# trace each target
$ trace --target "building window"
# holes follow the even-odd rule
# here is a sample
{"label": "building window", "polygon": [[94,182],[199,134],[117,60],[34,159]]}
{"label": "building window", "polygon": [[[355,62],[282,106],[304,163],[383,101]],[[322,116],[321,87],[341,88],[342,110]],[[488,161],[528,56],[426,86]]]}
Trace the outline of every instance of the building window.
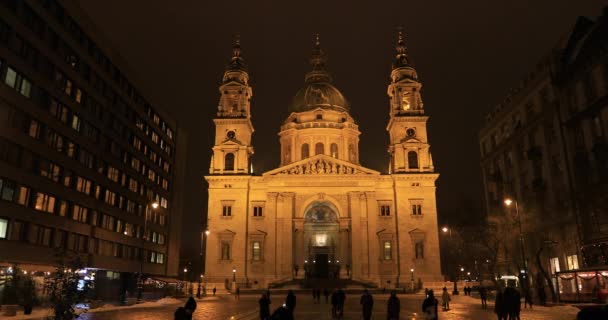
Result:
{"label": "building window", "polygon": [[392,258],[392,245],[391,241],[384,241],[383,246],[383,259],[386,260],[391,260]]}
{"label": "building window", "polygon": [[339,155],[338,150],[338,145],[336,143],[332,143],[330,146],[330,153],[331,157],[336,158],[338,158]]}
{"label": "building window", "polygon": [[262,217],[263,215],[263,207],[261,206],[254,206],[253,209],[253,216],[256,217]]}
{"label": "building window", "polygon": [[303,143],[301,147],[301,158],[304,159],[305,159],[309,157],[309,145],[307,143]]}
{"label": "building window", "polygon": [[4,81],[10,87],[18,91],[22,95],[28,98],[30,97],[31,89],[31,84],[29,80],[25,79],[22,75],[18,73],[10,67],[8,67],[6,73]]}
{"label": "building window", "polygon": [[54,213],[55,203],[55,197],[42,193],[37,193],[36,195],[35,208],[36,210],[43,211],[51,213]]}
{"label": "building window", "polygon": [[0,239],[5,239],[7,238],[8,230],[8,220],[6,219],[0,218]]}
{"label": "building window", "polygon": [[422,241],[419,241],[415,243],[415,255],[416,259],[423,259],[424,257],[424,245]]}
{"label": "building window", "polygon": [[567,264],[568,270],[575,270],[579,269],[578,258],[578,256],[576,255],[570,255],[566,257],[567,259]]}
{"label": "building window", "polygon": [[29,136],[33,138],[38,139],[40,136],[41,127],[39,122],[33,119],[31,119],[30,122],[28,133]]}
{"label": "building window", "polygon": [[412,204],[412,215],[422,215],[422,205],[420,204]]}
{"label": "building window", "polygon": [[418,156],[417,152],[413,151],[409,151],[408,154],[408,163],[409,169],[416,169],[419,167],[418,160]]}
{"label": "building window", "polygon": [[260,261],[261,259],[261,243],[258,241],[254,241],[252,244],[252,260],[255,261]]}
{"label": "building window", "polygon": [[88,215],[88,208],[83,207],[78,205],[73,205],[72,212],[72,219],[83,223],[87,223]]}
{"label": "building window", "polygon": [[234,169],[234,165],[235,157],[233,153],[227,153],[225,156],[224,170],[229,171],[233,171]]}
{"label": "building window", "polygon": [[230,256],[231,252],[230,244],[227,242],[222,242],[221,245],[221,260],[230,260]]}
{"label": "building window", "polygon": [[323,143],[316,143],[315,148],[315,155],[324,154],[324,147]]}
{"label": "building window", "polygon": [[89,180],[81,177],[77,177],[76,182],[76,190],[78,191],[86,194],[89,195],[91,191],[92,182]]}
{"label": "building window", "polygon": [[390,216],[391,214],[391,209],[390,205],[381,205],[380,208],[380,215],[383,216]]}
{"label": "building window", "polygon": [[552,257],[554,258],[550,258],[550,270],[552,274],[555,274],[556,272],[560,272],[560,268],[559,259],[558,257]]}
{"label": "building window", "polygon": [[230,205],[223,205],[222,216],[226,217],[230,217],[231,215],[232,210],[232,206]]}
{"label": "building window", "polygon": [[0,178],[0,183],[1,199],[4,200],[9,201],[13,201],[16,189],[16,185],[14,182],[1,179]]}

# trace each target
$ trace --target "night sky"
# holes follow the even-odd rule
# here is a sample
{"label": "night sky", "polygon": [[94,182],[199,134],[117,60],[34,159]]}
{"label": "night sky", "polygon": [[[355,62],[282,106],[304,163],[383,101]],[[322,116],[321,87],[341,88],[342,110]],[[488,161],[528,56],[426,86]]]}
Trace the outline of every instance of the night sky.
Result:
{"label": "night sky", "polygon": [[200,0],[178,1],[139,1],[105,0],[101,1],[81,1],[81,6],[129,66],[128,76],[151,103],[171,115],[188,134],[188,162],[185,192],[184,254],[198,253],[198,227],[206,210],[206,192],[202,177],[208,172],[214,130],[212,120],[218,105],[218,86],[231,53],[233,34],[240,33],[244,59],[248,62],[253,91],[252,112],[254,128],[254,171],[258,174],[278,166],[280,162],[278,132],[292,97],[303,84],[314,39],[313,34],[320,33],[322,46],[328,55],[328,68],[334,78],[334,83],[351,104],[351,114],[359,124],[361,133],[360,160],[364,166],[384,172],[388,169],[387,143],[388,99],[386,92],[395,51],[396,26],[403,26],[408,50],[423,84],[422,95],[429,121],[429,137],[436,169],[440,174],[438,185],[439,223],[459,223],[472,214],[463,208],[465,203],[482,206],[477,133],[484,117],[557,42],[571,27],[579,15],[598,16],[606,0],[574,0],[364,1],[217,1]]}

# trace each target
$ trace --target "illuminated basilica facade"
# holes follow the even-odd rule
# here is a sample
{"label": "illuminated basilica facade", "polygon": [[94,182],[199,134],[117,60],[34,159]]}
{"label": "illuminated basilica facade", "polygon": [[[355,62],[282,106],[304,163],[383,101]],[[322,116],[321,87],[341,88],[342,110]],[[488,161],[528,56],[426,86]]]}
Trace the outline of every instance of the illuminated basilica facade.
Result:
{"label": "illuminated basilica facade", "polygon": [[349,103],[334,85],[326,67],[326,57],[317,38],[310,61],[313,69],[306,74],[304,86],[296,93],[289,108],[290,114],[280,127],[281,158],[279,167],[259,175],[251,175],[252,135],[254,131],[250,101],[254,92],[248,83],[249,75],[237,40],[219,90],[221,95],[215,122],[215,140],[209,174],[205,178],[209,186],[205,279],[210,282],[233,282],[262,287],[304,277],[318,278],[339,277],[390,287],[410,285],[412,268],[416,280],[429,281],[441,280],[436,204],[436,182],[438,175],[434,169],[427,136],[426,125],[428,118],[425,114],[420,92],[422,86],[408,56],[400,33],[387,93],[390,99],[387,108],[390,117],[387,126],[389,136],[390,170],[387,175],[362,166],[359,161],[359,127],[349,113]]}

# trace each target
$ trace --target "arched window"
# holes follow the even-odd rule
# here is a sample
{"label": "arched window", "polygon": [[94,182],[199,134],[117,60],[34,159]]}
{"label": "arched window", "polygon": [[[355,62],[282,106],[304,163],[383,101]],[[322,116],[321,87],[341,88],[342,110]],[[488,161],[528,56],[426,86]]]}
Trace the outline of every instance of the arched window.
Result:
{"label": "arched window", "polygon": [[324,154],[324,147],[323,143],[320,143],[320,142],[315,145],[315,155],[322,154]]}
{"label": "arched window", "polygon": [[225,156],[225,165],[224,170],[229,171],[235,170],[234,169],[234,162],[235,158],[233,153],[227,153]]}
{"label": "arched window", "polygon": [[413,151],[409,151],[408,154],[408,167],[411,169],[416,169],[419,167],[418,162],[418,157],[417,152]]}
{"label": "arched window", "polygon": [[336,143],[332,143],[330,147],[330,153],[331,157],[336,158],[338,158],[338,145]]}
{"label": "arched window", "polygon": [[349,144],[348,148],[349,160],[351,162],[356,162],[356,155],[355,148],[353,144]]}
{"label": "arched window", "polygon": [[305,159],[309,157],[309,145],[307,143],[303,143],[301,147],[301,158],[304,159]]}

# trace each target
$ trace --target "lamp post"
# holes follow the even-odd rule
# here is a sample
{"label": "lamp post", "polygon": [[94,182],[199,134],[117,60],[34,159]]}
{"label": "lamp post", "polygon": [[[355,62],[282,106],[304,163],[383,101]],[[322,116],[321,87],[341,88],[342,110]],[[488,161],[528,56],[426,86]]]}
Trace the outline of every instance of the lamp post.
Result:
{"label": "lamp post", "polygon": [[137,302],[141,302],[142,298],[143,290],[144,283],[143,282],[144,263],[145,255],[144,253],[145,249],[145,245],[147,230],[148,213],[150,210],[155,210],[160,206],[156,201],[152,203],[146,204],[144,215],[144,221],[143,234],[141,235],[140,266],[138,281],[138,285]]}
{"label": "lamp post", "polygon": [[524,289],[527,289],[528,267],[525,251],[524,238],[522,228],[521,220],[521,216],[518,207],[518,201],[508,198],[504,200],[504,204],[509,208],[514,203],[517,218],[519,234],[521,257],[524,269],[523,270],[523,276],[524,280],[523,283]]}
{"label": "lamp post", "polygon": [[236,282],[236,268],[233,268],[232,273],[233,271],[233,282]]}
{"label": "lamp post", "polygon": [[410,269],[411,275],[411,284],[412,292],[414,292],[415,291],[414,286],[414,268],[412,268]]}
{"label": "lamp post", "polygon": [[199,266],[201,274],[199,281],[197,292],[197,297],[200,298],[201,296],[201,283],[203,276],[204,278],[203,272],[204,256],[206,253],[206,248],[207,238],[210,233],[210,231],[205,227],[203,227],[204,232],[201,232],[201,236],[200,253],[199,252],[200,257]]}
{"label": "lamp post", "polygon": [[184,274],[184,280],[186,283],[186,288],[185,286],[186,292],[187,295],[188,291],[188,285],[187,276],[188,268],[186,267],[185,266],[183,270]]}

